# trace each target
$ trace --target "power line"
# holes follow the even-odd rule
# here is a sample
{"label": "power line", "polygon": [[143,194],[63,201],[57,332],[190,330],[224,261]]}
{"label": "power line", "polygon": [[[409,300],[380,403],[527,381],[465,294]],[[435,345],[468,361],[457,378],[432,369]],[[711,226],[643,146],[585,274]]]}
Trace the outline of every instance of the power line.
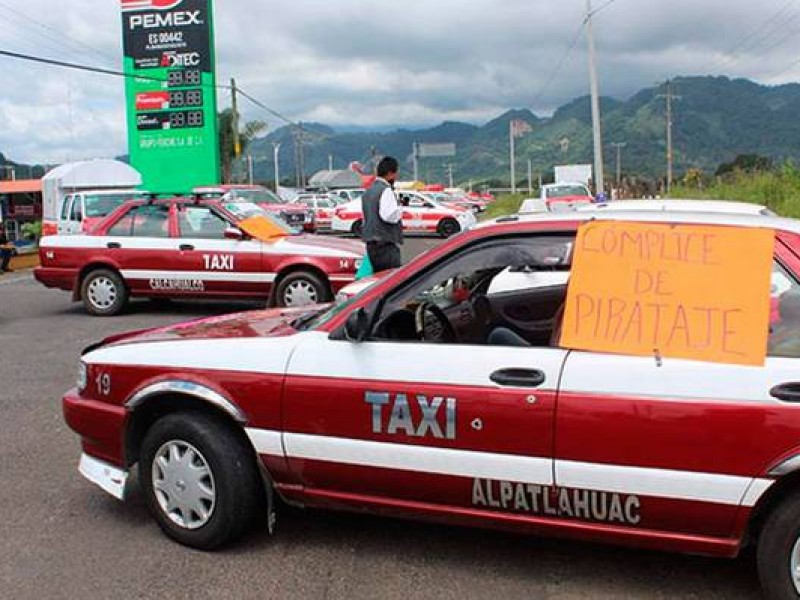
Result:
{"label": "power line", "polygon": [[66,35],[63,31],[50,26],[10,6],[4,2],[0,2],[0,7],[14,15],[20,20],[30,23],[45,31],[50,32],[52,35],[45,34],[31,29],[41,37],[58,43],[64,46],[72,45],[73,48],[80,47],[103,59],[112,63],[117,63],[116,59],[111,57],[107,54],[73,37]]}
{"label": "power line", "polygon": [[[140,79],[162,83],[167,83],[166,79],[148,75],[129,73],[122,71],[58,60],[0,49],[0,55],[15,59],[86,72],[119,77]],[[288,124],[294,128],[301,128],[298,124],[279,112],[269,107],[237,86],[236,91],[256,106]],[[199,84],[203,87],[209,87],[214,89],[230,91],[234,88],[230,85],[220,84],[211,85],[207,84]],[[328,135],[312,130],[303,125],[302,130],[306,133],[311,133],[322,139],[327,139]]]}
{"label": "power line", "polygon": [[531,104],[535,107],[547,91],[574,50],[580,40],[585,22],[585,19],[578,28],[570,44],[567,49],[551,72],[543,87],[533,100]]}
{"label": "power line", "polygon": [[617,1],[615,0],[608,0],[605,3],[596,9],[593,10],[590,15],[592,17],[601,12],[607,8],[615,2]]}
{"label": "power line", "polygon": [[771,25],[778,22],[791,8],[795,0],[789,0],[781,6],[781,8],[753,29],[746,35],[732,48],[728,51],[728,55],[717,60],[706,70],[713,73],[723,67],[729,67],[737,62],[741,61],[741,55],[755,40],[755,47],[765,40],[761,34],[768,33]]}

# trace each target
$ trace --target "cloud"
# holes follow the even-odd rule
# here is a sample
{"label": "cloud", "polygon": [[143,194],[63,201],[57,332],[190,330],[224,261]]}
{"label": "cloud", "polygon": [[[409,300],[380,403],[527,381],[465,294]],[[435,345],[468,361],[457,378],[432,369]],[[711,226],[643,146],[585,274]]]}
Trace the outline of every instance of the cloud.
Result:
{"label": "cloud", "polygon": [[[582,20],[583,1],[531,0],[407,0],[401,4],[371,0],[271,0],[232,0],[216,3],[217,58],[220,82],[235,76],[239,85],[261,101],[293,119],[321,121],[332,125],[401,126],[429,125],[444,120],[486,121],[510,107],[528,107],[544,115],[588,89],[583,36],[548,86],[555,65],[562,59]],[[622,98],[669,76],[713,73],[749,77],[773,84],[796,80],[800,65],[793,53],[793,41],[800,24],[800,8],[779,0],[766,0],[757,4],[744,0],[617,0],[595,17],[601,92]],[[99,75],[81,74],[0,57],[0,150],[16,160],[46,162],[125,153],[124,81]],[[84,0],[65,9],[63,0],[27,0],[23,5],[0,0],[0,48],[115,68],[121,64],[119,3],[106,0]],[[274,127],[282,124],[243,100],[242,107],[246,119],[266,119]],[[227,94],[220,93],[220,105],[228,104]]]}

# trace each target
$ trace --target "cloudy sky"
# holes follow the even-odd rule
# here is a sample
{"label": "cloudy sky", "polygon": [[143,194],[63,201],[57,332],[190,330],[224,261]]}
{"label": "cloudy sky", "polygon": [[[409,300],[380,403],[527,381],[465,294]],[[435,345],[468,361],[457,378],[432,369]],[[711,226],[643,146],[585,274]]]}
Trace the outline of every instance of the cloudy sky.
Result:
{"label": "cloudy sky", "polygon": [[[221,82],[235,75],[241,88],[291,118],[343,126],[431,125],[446,119],[481,123],[512,107],[527,107],[544,116],[564,102],[587,92],[585,38],[567,55],[583,18],[586,0],[370,0],[216,0],[218,74]],[[614,0],[595,16],[601,93],[623,98],[668,76],[702,74],[742,76],[773,85],[800,79],[800,0]],[[0,151],[16,161],[52,162],[125,153],[123,80],[112,77],[79,73],[0,57]],[[109,0],[0,0],[0,49],[112,68],[121,68],[121,25],[118,2]],[[283,124],[249,104],[242,105],[245,118],[266,119],[273,128]],[[597,9],[608,0],[594,0]],[[230,101],[221,95],[221,106]]]}

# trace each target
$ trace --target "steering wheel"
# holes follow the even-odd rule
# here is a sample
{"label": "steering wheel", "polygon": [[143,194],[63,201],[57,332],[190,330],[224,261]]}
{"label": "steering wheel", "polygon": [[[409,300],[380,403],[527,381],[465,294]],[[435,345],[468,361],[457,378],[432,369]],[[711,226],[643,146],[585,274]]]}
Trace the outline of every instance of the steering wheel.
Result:
{"label": "steering wheel", "polygon": [[[416,330],[421,340],[442,343],[454,343],[456,340],[456,334],[452,325],[444,312],[440,307],[433,303],[427,302],[421,302],[417,308],[415,314],[415,320]],[[432,331],[433,335],[429,335]]]}

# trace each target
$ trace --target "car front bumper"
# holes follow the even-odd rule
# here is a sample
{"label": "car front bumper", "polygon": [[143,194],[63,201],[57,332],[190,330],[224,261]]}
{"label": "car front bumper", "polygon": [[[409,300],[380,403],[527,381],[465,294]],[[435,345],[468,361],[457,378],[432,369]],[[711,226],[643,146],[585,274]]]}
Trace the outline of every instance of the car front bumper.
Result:
{"label": "car front bumper", "polygon": [[104,461],[83,453],[80,460],[79,467],[79,472],[88,480],[119,500],[124,501],[126,495],[129,472]]}

